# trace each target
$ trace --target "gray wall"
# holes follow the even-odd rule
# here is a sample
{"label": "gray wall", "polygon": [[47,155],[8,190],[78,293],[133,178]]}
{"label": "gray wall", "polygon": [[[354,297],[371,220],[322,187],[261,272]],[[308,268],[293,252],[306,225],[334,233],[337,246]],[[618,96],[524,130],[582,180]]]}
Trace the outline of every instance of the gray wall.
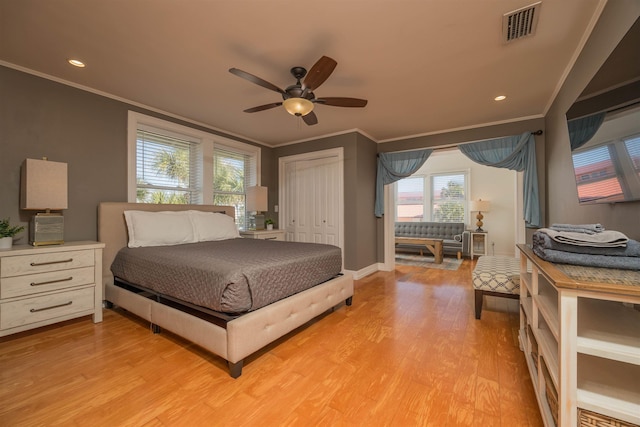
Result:
{"label": "gray wall", "polygon": [[636,240],[640,239],[640,228],[637,223],[640,216],[640,202],[632,202],[612,204],[582,205],[578,203],[577,191],[573,171],[567,126],[565,114],[603,64],[627,31],[640,15],[640,1],[621,1],[608,2],[592,34],[567,78],[545,118],[546,138],[547,191],[547,223],[601,223],[607,228],[621,231]]}
{"label": "gray wall", "polygon": [[[49,160],[66,162],[68,166],[69,205],[65,212],[65,240],[95,240],[97,236],[97,204],[102,201],[127,201],[127,112],[132,110],[216,134],[221,133],[197,126],[101,96],[5,67],[0,67],[0,218],[11,217],[12,222],[21,222],[26,226],[32,213],[19,210],[20,167],[25,158],[41,158],[45,155]],[[274,187],[269,183],[272,157],[271,149],[263,147],[262,179],[265,186]],[[21,233],[22,240],[17,243],[26,243],[26,233]]]}

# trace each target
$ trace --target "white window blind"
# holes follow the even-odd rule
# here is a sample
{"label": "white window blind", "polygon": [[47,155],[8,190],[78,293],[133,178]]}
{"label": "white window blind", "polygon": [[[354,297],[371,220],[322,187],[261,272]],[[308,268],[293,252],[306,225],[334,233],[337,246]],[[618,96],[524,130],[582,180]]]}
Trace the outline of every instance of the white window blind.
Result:
{"label": "white window blind", "polygon": [[246,221],[245,196],[246,188],[256,184],[257,180],[256,171],[256,156],[251,153],[245,153],[236,149],[215,145],[213,156],[214,161],[213,182],[213,203],[216,205],[234,206],[236,211],[236,223],[241,228],[246,228]]}
{"label": "white window blind", "polygon": [[431,175],[431,220],[437,222],[465,222],[466,190],[466,177],[464,173],[454,174]]}
{"label": "white window blind", "polygon": [[425,177],[421,176],[418,177],[412,177],[399,180],[397,185],[396,212],[396,220],[405,222],[412,221],[417,222],[424,221],[425,203],[425,193],[424,189]]}
{"label": "white window blind", "polygon": [[583,202],[606,198],[618,198],[622,197],[622,189],[610,150],[613,150],[613,145],[610,144],[602,146],[576,153],[572,155],[579,199]]}
{"label": "white window blind", "polygon": [[202,203],[202,191],[201,172],[202,156],[199,142],[190,138],[147,126],[141,126],[137,129],[136,140],[136,201],[140,203],[167,203],[171,204]]}
{"label": "white window blind", "polygon": [[634,169],[639,176],[640,174],[640,134],[632,138],[625,141],[625,146],[629,156],[631,159]]}

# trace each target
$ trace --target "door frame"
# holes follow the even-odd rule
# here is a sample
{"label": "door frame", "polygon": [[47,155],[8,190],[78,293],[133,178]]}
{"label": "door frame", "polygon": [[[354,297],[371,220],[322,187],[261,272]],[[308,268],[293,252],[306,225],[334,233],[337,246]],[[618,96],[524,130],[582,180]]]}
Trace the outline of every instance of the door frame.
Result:
{"label": "door frame", "polygon": [[338,228],[339,226],[338,240],[339,246],[342,250],[343,267],[344,265],[344,165],[344,147],[338,147],[330,149],[309,152],[300,154],[281,157],[278,160],[278,198],[279,202],[278,219],[278,224],[284,224],[284,217],[287,201],[285,185],[285,168],[288,163],[300,161],[304,161],[328,158],[336,158],[339,164],[338,189]]}

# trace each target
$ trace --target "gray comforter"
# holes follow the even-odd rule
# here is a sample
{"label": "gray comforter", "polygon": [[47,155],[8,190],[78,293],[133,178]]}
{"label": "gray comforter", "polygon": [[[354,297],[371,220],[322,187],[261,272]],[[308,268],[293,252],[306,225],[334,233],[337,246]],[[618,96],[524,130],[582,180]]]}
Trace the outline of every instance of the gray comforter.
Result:
{"label": "gray comforter", "polygon": [[331,279],[341,271],[342,262],[341,249],[330,245],[239,238],[229,240],[170,246],[137,248],[124,248],[119,251],[111,267],[114,276],[172,297],[217,311],[228,313],[240,313],[257,309]]}

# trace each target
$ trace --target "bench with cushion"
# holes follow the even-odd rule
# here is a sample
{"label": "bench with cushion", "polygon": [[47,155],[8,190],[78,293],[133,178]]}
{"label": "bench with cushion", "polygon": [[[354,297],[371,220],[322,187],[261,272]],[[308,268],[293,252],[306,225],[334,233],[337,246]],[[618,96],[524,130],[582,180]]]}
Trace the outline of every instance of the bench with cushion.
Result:
{"label": "bench with cushion", "polygon": [[472,273],[472,280],[475,293],[475,318],[480,320],[484,295],[518,299],[520,288],[520,262],[518,258],[503,256],[480,256]]}
{"label": "bench with cushion", "polygon": [[[444,254],[451,254],[455,255],[459,258],[463,255],[469,255],[470,233],[465,230],[465,223],[418,222],[395,222],[395,237],[443,239],[442,245]],[[396,247],[398,249],[418,251],[422,252],[424,245],[397,244]]]}

